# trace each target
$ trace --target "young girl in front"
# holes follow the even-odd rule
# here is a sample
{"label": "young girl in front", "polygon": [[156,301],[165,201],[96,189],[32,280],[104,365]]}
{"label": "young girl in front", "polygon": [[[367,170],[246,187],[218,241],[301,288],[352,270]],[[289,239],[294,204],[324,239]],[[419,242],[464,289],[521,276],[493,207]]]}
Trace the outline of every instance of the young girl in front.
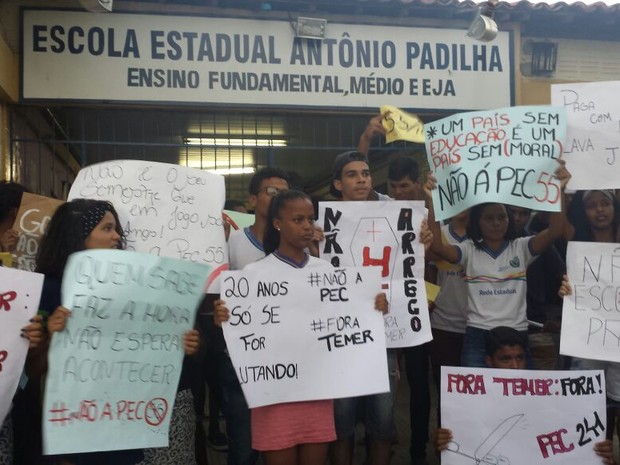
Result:
{"label": "young girl in front", "polygon": [[[434,235],[431,250],[445,260],[462,266],[465,272],[464,279],[467,285],[468,310],[466,330],[463,343],[462,366],[485,367],[485,339],[489,330],[498,326],[508,326],[526,334],[528,327],[526,312],[526,268],[537,256],[565,233],[566,219],[564,212],[553,213],[548,228],[533,236],[516,239],[513,221],[510,212],[503,203],[487,203],[475,206],[471,209],[467,232],[469,239],[458,245],[442,244],[438,225],[434,220],[432,204],[432,192],[436,183],[434,176],[430,174],[424,188],[429,202],[429,226]],[[556,173],[562,193],[570,175],[561,161]]]}
{"label": "young girl in front", "polygon": [[[332,400],[319,400],[277,404],[251,409],[252,448],[261,451],[266,465],[323,465],[327,459],[328,443],[336,439]],[[308,255],[306,251],[313,239],[314,231],[314,212],[312,202],[306,194],[293,190],[282,192],[273,198],[269,209],[267,227],[264,238],[265,258],[249,265],[244,269],[261,270],[270,274],[285,274],[292,268],[319,267],[330,266],[326,261]],[[218,325],[228,320],[229,312],[222,300],[217,300],[215,304],[215,320]],[[375,300],[375,308],[383,313],[387,312],[388,304],[385,294],[379,293]]]}
{"label": "young girl in front", "polygon": [[[64,270],[69,257],[73,253],[85,250],[102,249],[124,249],[126,239],[116,211],[112,204],[106,201],[87,199],[75,199],[60,206],[52,218],[41,243],[37,259],[37,271],[45,275],[44,286],[40,308],[50,314],[47,329],[50,335],[64,330],[71,311],[61,306],[61,286]],[[183,384],[182,374],[173,410],[170,431],[170,446],[166,448],[139,450],[127,450],[71,454],[53,457],[51,460],[62,465],[133,465],[139,463],[163,465],[176,462],[170,461],[166,456],[188,449],[181,457],[189,457],[183,464],[194,464],[193,449],[194,444],[193,435],[194,424],[193,411],[193,403],[189,387]],[[189,356],[197,352],[199,343],[199,333],[192,328],[183,335],[184,353]],[[180,435],[175,433],[184,429],[192,433],[185,442],[179,442]],[[151,456],[157,453],[163,457],[152,461]],[[187,418],[183,417],[183,412],[188,412]]]}

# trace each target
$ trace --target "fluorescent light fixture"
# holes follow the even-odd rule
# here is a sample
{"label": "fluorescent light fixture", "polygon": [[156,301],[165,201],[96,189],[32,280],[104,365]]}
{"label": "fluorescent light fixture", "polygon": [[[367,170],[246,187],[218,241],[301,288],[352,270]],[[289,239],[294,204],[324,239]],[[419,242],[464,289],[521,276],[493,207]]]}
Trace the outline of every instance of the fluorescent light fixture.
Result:
{"label": "fluorescent light fixture", "polygon": [[232,167],[230,168],[204,169],[215,174],[226,175],[250,174],[252,174],[256,171],[254,167]]}
{"label": "fluorescent light fixture", "polygon": [[270,139],[248,138],[219,138],[189,137],[184,140],[187,145],[198,146],[212,146],[235,147],[283,147],[287,146],[287,141],[284,139]]}
{"label": "fluorescent light fixture", "polygon": [[320,18],[298,17],[294,26],[296,36],[298,37],[314,39],[322,39],[325,37],[327,20]]}

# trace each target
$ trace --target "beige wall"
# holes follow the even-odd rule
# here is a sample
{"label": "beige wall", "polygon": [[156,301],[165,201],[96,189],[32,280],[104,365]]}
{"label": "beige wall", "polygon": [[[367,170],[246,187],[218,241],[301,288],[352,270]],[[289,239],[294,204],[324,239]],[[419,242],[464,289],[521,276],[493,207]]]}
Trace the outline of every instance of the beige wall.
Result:
{"label": "beige wall", "polygon": [[18,102],[19,96],[19,60],[17,55],[12,52],[2,37],[0,35],[0,101]]}

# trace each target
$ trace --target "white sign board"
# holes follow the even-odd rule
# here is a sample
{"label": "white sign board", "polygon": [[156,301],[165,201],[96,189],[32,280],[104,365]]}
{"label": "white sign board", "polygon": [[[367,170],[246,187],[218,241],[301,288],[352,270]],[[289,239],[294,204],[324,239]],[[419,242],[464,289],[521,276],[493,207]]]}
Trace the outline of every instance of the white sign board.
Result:
{"label": "white sign board", "polygon": [[320,257],[330,261],[335,266],[376,266],[381,268],[382,288],[387,295],[391,310],[384,318],[386,343],[389,348],[416,346],[432,340],[424,280],[424,246],[419,240],[420,225],[425,215],[424,203],[420,201],[391,201],[343,202],[320,202],[319,207],[319,219],[316,223],[324,229],[325,240],[320,243]]}
{"label": "white sign board", "polygon": [[131,250],[209,265],[211,270],[207,291],[217,293],[219,288],[218,275],[228,267],[228,252],[223,225],[222,214],[225,198],[224,178],[219,175],[200,170],[169,164],[132,160],[116,160],[88,166],[80,170],[70,190],[69,199],[84,198],[110,201],[118,212],[121,224],[127,237],[127,250]]}
{"label": "white sign board", "polygon": [[620,282],[620,245],[612,243],[568,242],[566,259],[567,273],[574,293],[563,298],[563,306],[560,350],[562,354],[583,358],[618,362],[620,358],[620,303],[617,289]]}
{"label": "white sign board", "polygon": [[65,269],[62,282],[62,303],[72,312],[63,331],[54,334],[50,344],[43,415],[44,449],[46,454],[58,454],[168,446],[170,422],[184,357],[183,335],[194,326],[197,307],[202,299],[208,268],[200,264],[126,251],[101,249],[84,251],[71,255]]}
{"label": "white sign board", "polygon": [[594,189],[613,189],[619,187],[620,167],[620,81],[562,84],[551,85],[551,101],[554,106],[563,106],[566,110],[568,124],[566,141],[564,147],[564,158],[572,175],[568,187],[575,190]]}
{"label": "white sign board", "polygon": [[283,21],[131,14],[93,15],[89,13],[52,10],[26,10],[23,14],[23,39],[22,96],[24,100],[115,101],[170,103],[352,108],[377,107],[386,104],[407,108],[457,110],[497,108],[514,104],[513,83],[512,33],[500,31],[492,43],[483,44],[467,39],[462,29],[449,29],[360,25],[328,23],[324,40],[296,39],[289,21]]}
{"label": "white sign board", "polygon": [[9,410],[21,375],[29,345],[28,340],[20,336],[22,328],[29,324],[29,320],[36,315],[43,283],[43,275],[0,266],[0,328],[1,333],[0,344],[0,428]]}
{"label": "white sign board", "polygon": [[389,391],[389,383],[385,341],[382,334],[383,324],[381,314],[374,309],[375,298],[381,288],[378,270],[366,268],[334,269],[326,263],[325,267],[311,267],[288,271],[286,276],[265,276],[264,271],[252,270],[226,272],[222,279],[222,296],[231,314],[228,322],[223,327],[228,348],[246,399],[250,408],[285,402],[353,397]]}
{"label": "white sign board", "polygon": [[603,371],[535,371],[521,370],[441,367],[441,412],[442,426],[453,431],[453,440],[441,454],[441,465],[463,465],[467,464],[496,465],[540,465],[555,464],[590,465],[603,462],[593,451],[594,444],[605,439],[606,420],[605,397],[605,380]]}

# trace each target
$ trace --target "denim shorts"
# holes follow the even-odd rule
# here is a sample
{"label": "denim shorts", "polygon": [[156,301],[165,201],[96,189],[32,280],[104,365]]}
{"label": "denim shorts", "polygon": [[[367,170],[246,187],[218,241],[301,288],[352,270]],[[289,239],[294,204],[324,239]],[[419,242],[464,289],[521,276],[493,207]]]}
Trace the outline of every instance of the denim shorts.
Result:
{"label": "denim shorts", "polygon": [[359,397],[338,399],[334,400],[334,412],[336,431],[339,440],[347,439],[354,436],[358,405],[362,404],[364,411],[364,421],[366,432],[372,439],[391,442],[397,439],[396,429],[393,415],[394,399],[399,377],[396,355],[396,350],[389,349],[387,353],[390,387],[390,392]]}

